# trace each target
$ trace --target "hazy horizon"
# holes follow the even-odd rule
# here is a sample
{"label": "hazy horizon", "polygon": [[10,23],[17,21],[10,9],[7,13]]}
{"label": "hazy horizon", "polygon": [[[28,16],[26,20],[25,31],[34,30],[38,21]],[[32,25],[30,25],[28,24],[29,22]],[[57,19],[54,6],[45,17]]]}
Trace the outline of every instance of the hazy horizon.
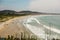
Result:
{"label": "hazy horizon", "polygon": [[54,13],[60,13],[60,0],[0,0],[0,10],[13,10],[18,11],[27,10],[34,11],[41,12]]}

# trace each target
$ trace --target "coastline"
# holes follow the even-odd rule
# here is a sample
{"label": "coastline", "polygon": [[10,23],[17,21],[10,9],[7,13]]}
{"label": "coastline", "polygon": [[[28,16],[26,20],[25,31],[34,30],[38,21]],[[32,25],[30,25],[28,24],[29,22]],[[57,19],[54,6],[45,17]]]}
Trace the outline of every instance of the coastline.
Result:
{"label": "coastline", "polygon": [[[33,15],[28,15],[28,16],[20,16],[20,17],[16,17],[16,18],[11,19],[5,22],[0,25],[2,28],[0,28],[0,32],[2,29],[4,30],[6,28],[5,26],[9,24],[15,20],[18,19],[18,20],[21,20],[24,21],[27,20],[27,17],[28,19],[32,17],[36,17],[36,16],[42,16],[42,15],[35,15],[33,16]],[[44,28],[48,29],[49,30],[53,31],[53,32],[56,32],[60,34],[60,30],[54,28],[51,28],[47,26],[42,24]],[[26,29],[26,26],[24,24],[21,24],[19,25],[20,26],[22,27],[23,26],[24,27],[25,26]],[[35,19],[37,21],[38,24],[41,24],[38,20]],[[45,37],[45,34],[41,34],[41,35],[44,35],[43,38]],[[43,15],[44,17],[45,15]],[[24,30],[26,30],[23,28]],[[29,30],[32,31],[32,30]],[[33,19],[34,19],[34,18]],[[21,23],[22,23],[22,22]],[[17,24],[16,24],[17,25]],[[28,28],[27,28],[28,29]],[[36,33],[36,32],[35,32]],[[43,33],[44,33],[44,32]],[[34,33],[33,33],[34,34]],[[35,34],[36,35],[36,34]]]}
{"label": "coastline", "polygon": [[[42,25],[43,28],[47,29],[56,33],[60,34],[60,30],[52,27],[47,26],[43,24],[36,19],[34,18],[36,17],[31,17],[33,18],[28,18],[27,21],[29,21],[25,23],[24,26],[31,30],[33,33],[34,30],[33,31],[34,28],[33,27],[36,27],[34,26],[31,25],[30,24],[30,27],[28,23],[32,21],[30,20],[35,20],[38,24]],[[34,32],[37,36],[38,33]],[[32,27],[33,29],[30,28],[31,26],[32,26]],[[45,33],[44,35],[46,35]],[[38,28],[36,28],[36,29],[37,29]],[[35,29],[35,31],[36,31],[36,30]],[[44,31],[45,31],[45,30],[44,29]]]}
{"label": "coastline", "polygon": [[[26,16],[22,16],[14,18],[2,23],[0,26],[1,27],[0,30],[0,36],[5,37],[7,37],[9,35],[14,35],[15,33],[24,32],[25,30],[25,33],[30,34],[31,32],[24,27],[23,24],[21,24],[23,20],[31,16],[34,16],[32,15],[28,15]],[[17,24],[16,25],[17,20],[19,22],[18,20],[21,20],[21,23]],[[9,27],[9,25],[10,25],[10,26]],[[12,32],[12,30],[13,30],[13,31]]]}

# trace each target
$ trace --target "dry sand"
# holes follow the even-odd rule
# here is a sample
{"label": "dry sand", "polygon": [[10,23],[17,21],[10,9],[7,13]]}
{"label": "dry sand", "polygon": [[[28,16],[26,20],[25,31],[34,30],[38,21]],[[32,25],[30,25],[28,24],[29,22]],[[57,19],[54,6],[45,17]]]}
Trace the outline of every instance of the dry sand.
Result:
{"label": "dry sand", "polygon": [[20,20],[24,20],[26,18],[32,16],[30,15],[26,16],[23,16],[14,18],[9,20],[5,22],[0,25],[0,36],[3,37],[8,37],[6,36],[11,35],[20,34],[20,32],[23,32],[27,34],[31,34],[31,32],[25,28],[24,27],[21,23],[18,24],[19,21],[15,21],[19,19]]}

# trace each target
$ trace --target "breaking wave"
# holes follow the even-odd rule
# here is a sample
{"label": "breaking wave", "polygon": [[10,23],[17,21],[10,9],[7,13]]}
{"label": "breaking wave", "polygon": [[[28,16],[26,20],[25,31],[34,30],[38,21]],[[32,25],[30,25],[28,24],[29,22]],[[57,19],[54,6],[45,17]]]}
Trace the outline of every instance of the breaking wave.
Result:
{"label": "breaking wave", "polygon": [[[23,23],[25,27],[27,27],[31,32],[38,36],[38,37],[46,39],[47,37],[50,36],[49,34],[46,33],[45,29],[49,30],[50,31],[60,34],[60,30],[55,28],[57,28],[50,27],[43,24],[36,17],[31,17],[26,19],[26,20],[24,21],[24,23]],[[51,37],[58,37],[56,35],[55,36],[53,36],[53,33]],[[37,26],[36,24],[38,24]],[[32,23],[34,23],[32,24]],[[33,25],[33,24],[35,24]],[[42,16],[43,17],[43,16]],[[36,25],[36,26],[35,25]]]}

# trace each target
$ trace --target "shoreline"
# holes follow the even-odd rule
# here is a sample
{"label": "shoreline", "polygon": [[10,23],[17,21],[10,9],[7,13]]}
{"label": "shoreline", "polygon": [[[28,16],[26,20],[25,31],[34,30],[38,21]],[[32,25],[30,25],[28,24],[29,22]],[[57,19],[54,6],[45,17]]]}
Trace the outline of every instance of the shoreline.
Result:
{"label": "shoreline", "polygon": [[[36,19],[37,23],[43,25],[43,27],[44,27],[50,30],[60,34],[60,30],[55,28],[50,28],[50,27],[43,24]],[[46,16],[48,15],[43,15]],[[49,16],[51,16],[50,14]],[[54,16],[56,16],[55,14]]]}
{"label": "shoreline", "polygon": [[[29,24],[28,23],[31,22],[31,20],[35,20],[38,24],[42,25],[42,27],[54,32],[60,34],[60,30],[52,27],[47,26],[38,21],[35,17],[29,18],[27,19],[28,22],[26,22],[26,24],[23,25],[26,27],[26,26],[29,26]],[[27,28],[30,29],[32,31],[33,29],[31,29],[28,27]],[[30,27],[32,26],[33,28],[34,26],[30,25]],[[35,33],[36,33],[36,32]],[[36,35],[37,35],[37,34]]]}
{"label": "shoreline", "polygon": [[[26,15],[28,16],[24,16],[16,17],[14,18],[4,22],[0,22],[0,27],[6,25],[4,24],[8,24],[14,20],[21,18],[19,19],[21,20],[29,16],[32,16],[30,15]],[[1,31],[1,27],[0,29]],[[34,16],[35,16],[35,15],[34,14]]]}
{"label": "shoreline", "polygon": [[[2,28],[0,28],[1,31],[4,27],[5,29],[5,26],[3,26],[12,22],[17,19],[20,20],[24,21],[28,19],[27,18],[29,19],[30,17],[34,17],[33,20],[37,15],[32,16],[34,15],[29,15],[27,16],[22,16],[11,19],[5,22],[0,25]],[[45,28],[52,31],[56,32],[60,34],[60,30],[54,28],[50,28],[50,27],[42,24],[44,28]],[[39,25],[40,24],[41,24],[39,21],[35,19]],[[24,26],[26,25],[21,24]],[[42,16],[42,15],[38,15],[41,16]],[[44,16],[45,15],[43,15],[43,16]],[[25,26],[25,28],[26,28],[26,27]],[[30,31],[31,31],[31,30],[30,29]]]}

